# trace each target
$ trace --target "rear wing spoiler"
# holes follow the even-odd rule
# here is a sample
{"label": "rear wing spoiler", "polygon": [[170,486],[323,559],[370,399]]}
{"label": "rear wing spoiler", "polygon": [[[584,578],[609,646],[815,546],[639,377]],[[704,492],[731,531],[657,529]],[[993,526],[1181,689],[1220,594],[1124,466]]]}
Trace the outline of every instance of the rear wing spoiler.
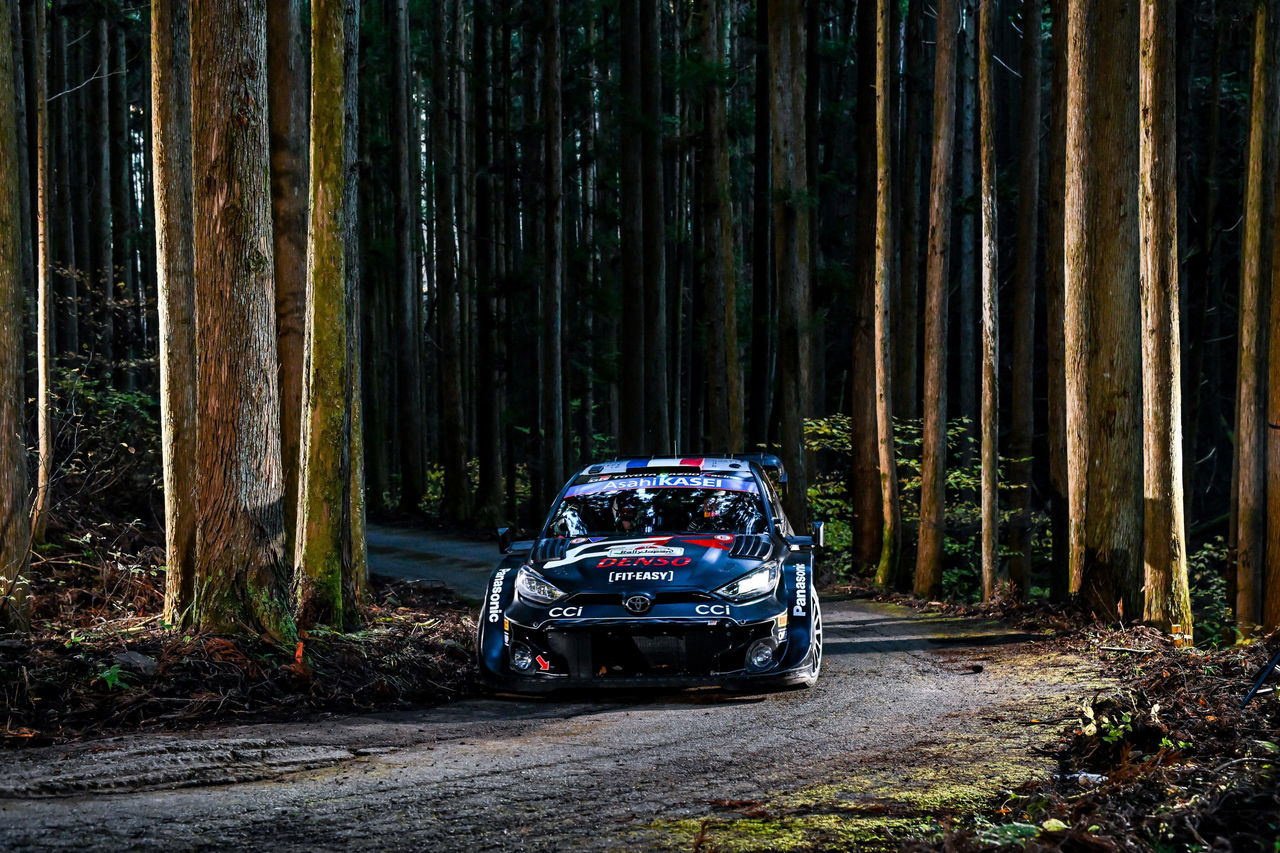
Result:
{"label": "rear wing spoiler", "polygon": [[748,453],[746,454],[731,454],[730,458],[755,463],[777,478],[778,482],[785,483],[789,480],[782,462],[778,456],[772,454],[758,453]]}

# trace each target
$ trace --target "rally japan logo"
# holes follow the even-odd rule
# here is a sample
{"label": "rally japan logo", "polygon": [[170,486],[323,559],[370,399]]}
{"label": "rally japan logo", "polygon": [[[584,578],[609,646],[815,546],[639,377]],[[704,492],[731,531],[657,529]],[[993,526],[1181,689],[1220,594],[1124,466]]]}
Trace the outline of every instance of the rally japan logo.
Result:
{"label": "rally japan logo", "polygon": [[683,548],[666,546],[654,542],[610,547],[606,550],[609,557],[673,556],[681,556],[685,553]]}

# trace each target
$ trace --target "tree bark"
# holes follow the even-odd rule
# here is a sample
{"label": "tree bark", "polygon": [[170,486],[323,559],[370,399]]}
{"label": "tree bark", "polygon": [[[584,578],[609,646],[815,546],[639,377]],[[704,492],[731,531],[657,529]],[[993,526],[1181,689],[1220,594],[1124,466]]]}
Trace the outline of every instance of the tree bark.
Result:
{"label": "tree bark", "polygon": [[1103,618],[1136,618],[1142,613],[1142,471],[1141,328],[1138,271],[1137,182],[1137,79],[1138,13],[1126,0],[1074,0],[1069,9],[1066,211],[1065,220],[1066,283],[1065,298],[1071,591],[1081,594],[1087,606]]}
{"label": "tree bark", "polygon": [[930,191],[928,253],[926,261],[924,351],[925,355],[919,535],[914,587],[917,596],[934,597],[940,588],[945,527],[945,484],[947,388],[947,329],[951,220],[951,189],[955,118],[956,32],[958,25],[958,0],[937,0],[937,42],[935,60],[933,148]]}
{"label": "tree bark", "polygon": [[790,522],[801,530],[807,525],[807,475],[804,442],[804,420],[810,413],[810,311],[811,261],[810,257],[807,147],[803,139],[806,83],[804,12],[802,0],[768,0],[770,55],[772,77],[769,107],[772,136],[771,157],[775,267],[775,291],[779,297],[779,358],[778,371],[781,456],[789,477],[784,503]]}
{"label": "tree bark", "polygon": [[738,358],[736,259],[730,186],[731,178],[723,81],[727,58],[723,55],[724,27],[721,14],[721,0],[700,0],[701,24],[701,55],[708,81],[703,88],[703,129],[697,173],[701,184],[701,231],[703,271],[700,282],[707,292],[708,315],[706,322],[708,349],[707,397],[712,403],[707,409],[711,446],[718,452],[740,452],[743,448],[743,400]]}
{"label": "tree bark", "polygon": [[545,0],[545,15],[543,37],[543,89],[545,237],[543,259],[541,344],[542,408],[542,469],[545,504],[549,505],[563,483],[565,472],[563,432],[565,427],[564,416],[561,300],[563,285],[563,153],[560,9],[560,0]]}
{"label": "tree bark", "polygon": [[[75,226],[72,215],[73,208],[71,182],[72,163],[71,150],[71,98],[65,97],[49,103],[53,171],[56,175],[53,208],[58,222],[51,224],[51,252],[57,259],[50,265],[58,272],[56,341],[58,352],[75,360],[80,354]],[[68,90],[69,70],[65,2],[55,0],[48,8],[52,16],[50,37],[51,69],[49,79],[51,90],[56,93]]]}
{"label": "tree bark", "polygon": [[[0,19],[0,473],[0,630],[25,630],[28,624],[26,604],[27,572],[31,541],[24,421],[24,354],[23,321],[28,280],[22,267],[21,180],[15,97],[15,55],[12,29],[7,15]],[[36,14],[43,17],[43,7]]]}
{"label": "tree bark", "polygon": [[304,338],[308,260],[308,160],[307,71],[304,58],[300,0],[273,0],[267,3],[268,79],[271,180],[276,321],[279,367],[281,451],[285,486],[285,528],[288,539],[287,553],[293,554],[293,539],[298,527],[299,471],[301,462],[302,398],[305,371]]}
{"label": "tree bark", "polygon": [[344,89],[345,17],[344,0],[311,0],[311,74],[309,210],[306,253],[305,344],[304,362],[306,370],[301,409],[303,415],[294,583],[297,622],[302,628],[323,624],[344,625],[344,578],[348,576],[350,509],[347,492],[350,485],[349,334],[349,299],[346,271],[346,192],[347,178]]}
{"label": "tree bark", "polygon": [[1012,357],[1010,377],[1009,488],[1015,505],[1009,534],[1010,548],[1009,578],[1014,596],[1025,599],[1031,584],[1033,449],[1035,418],[1035,393],[1034,372],[1040,205],[1041,62],[1042,28],[1041,0],[1024,0],[1022,6],[1021,104],[1022,108],[1017,218],[1018,225],[1012,313],[1010,324]]}
{"label": "tree bark", "polygon": [[475,244],[476,296],[481,308],[477,372],[484,389],[477,395],[479,476],[476,517],[479,524],[494,527],[501,521],[503,497],[503,462],[501,435],[501,414],[505,396],[497,355],[499,346],[497,257],[494,225],[497,218],[490,151],[493,143],[491,129],[489,36],[493,6],[486,0],[475,0],[473,24],[472,79],[472,98],[475,200],[477,210]]}
{"label": "tree bark", "polygon": [[92,34],[95,47],[96,77],[88,88],[95,107],[91,115],[90,139],[91,185],[91,225],[93,245],[91,281],[97,287],[99,302],[97,357],[102,366],[102,377],[109,384],[114,383],[117,358],[116,349],[116,279],[113,261],[113,221],[111,201],[111,173],[109,108],[110,102],[110,46],[107,21],[104,16],[93,24]]}
{"label": "tree bark", "polygon": [[876,205],[875,230],[874,372],[876,440],[881,506],[880,552],[876,573],[876,584],[887,587],[897,574],[900,518],[896,453],[894,447],[891,331],[892,321],[890,308],[894,268],[892,170],[891,47],[891,0],[878,0],[876,7],[875,76]]}
{"label": "tree bark", "polygon": [[1182,448],[1178,257],[1177,150],[1175,87],[1175,21],[1173,0],[1142,0],[1140,16],[1140,204],[1144,436],[1144,546],[1145,580],[1144,620],[1167,632],[1176,625],[1188,640],[1192,632],[1185,535]]}
{"label": "tree bark", "polygon": [[644,452],[647,444],[645,430],[647,402],[653,398],[639,389],[646,389],[645,324],[639,318],[646,316],[644,267],[643,174],[641,155],[642,102],[639,5],[650,0],[620,0],[620,80],[621,92],[620,141],[620,228],[622,319],[620,325],[620,382],[618,451],[624,455]]}
{"label": "tree bark", "polygon": [[193,259],[190,56],[190,13],[188,0],[153,0],[151,14],[152,141],[158,289],[161,428],[165,505],[165,527],[167,560],[164,620],[171,625],[186,624],[195,595],[197,456],[195,313]]}
{"label": "tree bark", "polygon": [[279,440],[279,408],[270,205],[264,0],[229,4],[197,0],[192,6],[191,35],[192,68],[194,259],[198,362],[197,398],[200,441],[197,448],[198,508],[195,623],[208,631],[257,631],[278,642],[291,641],[295,633],[286,598],[288,562],[284,554],[283,503],[284,489]]}
{"label": "tree bark", "polygon": [[432,40],[432,85],[433,89],[431,127],[435,205],[435,269],[441,343],[440,370],[443,441],[442,448],[444,475],[444,512],[449,519],[460,520],[470,517],[469,494],[466,466],[466,432],[463,411],[462,364],[460,320],[460,298],[456,266],[457,248],[453,230],[454,200],[452,179],[453,161],[449,130],[449,78],[446,57],[448,38],[445,28],[447,0],[435,0],[432,18],[441,28]]}
{"label": "tree bark", "polygon": [[[395,182],[392,190],[394,211],[397,384],[397,426],[399,434],[401,484],[400,509],[406,512],[416,512],[425,491],[425,464],[421,429],[425,412],[422,375],[420,310],[421,288],[415,249],[419,218],[416,212],[417,196],[413,192],[414,172],[418,167],[417,145],[413,143],[410,96],[409,23],[407,0],[392,0],[393,10],[390,46],[392,58],[391,127]],[[453,520],[469,518],[469,500],[455,497],[466,493],[465,474],[464,459],[454,461],[446,469],[446,476],[452,479],[449,490],[457,503],[446,502],[446,511]]]}
{"label": "tree bark", "polygon": [[1050,588],[1052,600],[1061,601],[1069,595],[1069,523],[1067,473],[1065,332],[1065,228],[1067,79],[1067,0],[1052,0],[1052,50],[1053,64],[1051,82],[1052,99],[1049,138],[1049,165],[1045,208],[1046,230],[1045,240],[1046,346],[1047,390],[1048,499],[1052,548]]}
{"label": "tree bark", "polygon": [[362,256],[359,195],[360,174],[359,153],[359,56],[361,0],[344,0],[344,158],[345,162],[344,215],[345,273],[348,303],[348,371],[347,404],[350,414],[350,428],[348,437],[349,477],[345,499],[348,517],[347,553],[344,560],[343,598],[346,624],[352,624],[365,600],[369,584],[369,572],[366,533],[366,489],[364,463],[364,434],[361,320],[363,286],[360,260]]}
{"label": "tree bark", "polygon": [[50,186],[48,99],[46,52],[46,3],[35,3],[34,28],[34,90],[37,223],[36,242],[36,281],[35,293],[37,309],[36,332],[37,390],[36,404],[37,424],[37,475],[35,500],[32,508],[31,539],[34,544],[44,543],[50,513],[53,454],[51,382],[54,353],[53,328],[53,300],[50,261]]}
{"label": "tree bark", "polygon": [[663,136],[663,118],[659,23],[660,0],[639,0],[641,136],[644,293],[645,304],[643,316],[645,368],[644,376],[646,453],[663,454],[673,452],[671,440],[667,314],[666,240],[667,218],[664,200]]}
{"label": "tree bark", "polygon": [[770,99],[772,73],[768,47],[769,19],[767,2],[756,2],[755,7],[755,78],[754,85],[755,115],[752,162],[751,231],[752,319],[749,373],[747,438],[753,448],[769,447],[771,414],[774,397],[775,345],[775,316],[776,294],[773,288],[772,254],[771,155],[771,131],[769,111],[763,107]]}
{"label": "tree bark", "polygon": [[1252,84],[1249,101],[1249,147],[1244,186],[1244,229],[1240,254],[1240,320],[1238,370],[1236,382],[1236,517],[1235,604],[1236,626],[1242,636],[1249,637],[1262,620],[1262,575],[1266,552],[1266,451],[1264,411],[1266,392],[1262,370],[1266,351],[1266,329],[1262,323],[1266,270],[1263,252],[1267,239],[1265,174],[1269,142],[1268,111],[1271,54],[1270,33],[1272,28],[1269,3],[1259,0],[1254,9]]}
{"label": "tree bark", "polygon": [[880,265],[878,261],[878,216],[879,212],[877,130],[877,74],[876,67],[878,2],[859,3],[855,21],[858,62],[855,76],[857,89],[856,210],[853,245],[855,258],[852,305],[850,382],[850,434],[852,466],[850,481],[851,525],[851,554],[855,571],[860,572],[880,566],[884,553],[883,532],[885,516],[877,424],[878,389],[877,380],[878,343],[875,335]]}
{"label": "tree bark", "polygon": [[894,323],[895,332],[894,411],[900,418],[915,419],[919,411],[918,363],[919,337],[919,306],[921,267],[921,245],[920,232],[921,212],[922,148],[924,139],[928,90],[925,79],[926,68],[923,0],[909,0],[906,29],[906,71],[903,134],[903,172],[898,180],[903,193],[898,205],[901,211],[900,254],[900,276]]}
{"label": "tree bark", "polygon": [[979,0],[978,29],[978,71],[980,144],[981,278],[981,422],[980,427],[981,487],[981,560],[983,601],[990,601],[994,597],[999,576],[998,551],[999,531],[998,482],[998,281],[997,204],[993,62],[992,58],[993,0]]}

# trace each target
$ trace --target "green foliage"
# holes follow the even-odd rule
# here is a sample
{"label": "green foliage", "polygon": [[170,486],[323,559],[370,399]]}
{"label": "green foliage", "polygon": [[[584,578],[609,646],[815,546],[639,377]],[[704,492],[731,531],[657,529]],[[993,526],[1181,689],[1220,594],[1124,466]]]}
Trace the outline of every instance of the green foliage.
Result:
{"label": "green foliage", "polygon": [[119,664],[114,664],[110,668],[106,669],[99,673],[98,678],[105,682],[112,689],[119,688],[126,689],[130,686],[127,682],[125,673]]}
{"label": "green foliage", "polygon": [[1235,642],[1234,619],[1227,593],[1228,548],[1222,536],[1216,536],[1203,543],[1200,548],[1190,554],[1188,558],[1188,572],[1195,628],[1196,644],[1214,647]]}
{"label": "green foliage", "polygon": [[[944,545],[943,595],[952,600],[977,600],[981,585],[981,551],[978,537],[981,527],[979,493],[981,474],[977,437],[969,419],[958,418],[948,423],[945,515],[947,535]],[[845,551],[853,544],[849,520],[852,516],[848,477],[852,466],[851,417],[842,414],[806,421],[806,448],[835,460],[826,466],[831,473],[819,475],[809,487],[809,502],[816,516],[827,521],[829,551],[841,554],[834,560],[842,575],[848,577],[854,570]],[[903,543],[914,542],[919,523],[923,421],[918,419],[899,419],[894,422],[895,444]],[[1032,517],[1032,565],[1048,567],[1053,553],[1048,519],[1041,513]],[[1001,458],[1002,504],[1015,505],[1006,469],[1015,460]],[[1001,512],[1001,524],[1007,524],[1013,512]],[[1032,588],[1032,594],[1048,595],[1046,587]]]}
{"label": "green foliage", "polygon": [[117,512],[134,516],[149,514],[148,502],[162,487],[158,398],[149,393],[116,389],[103,379],[74,368],[60,368],[54,376],[55,414],[55,458],[58,462],[55,486],[59,500],[107,505]]}

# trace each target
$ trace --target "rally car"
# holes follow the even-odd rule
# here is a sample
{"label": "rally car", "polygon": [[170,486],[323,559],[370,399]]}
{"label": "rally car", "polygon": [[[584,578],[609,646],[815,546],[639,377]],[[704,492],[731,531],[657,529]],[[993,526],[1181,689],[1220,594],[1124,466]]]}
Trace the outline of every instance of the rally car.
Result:
{"label": "rally car", "polygon": [[479,620],[477,648],[481,674],[493,687],[520,692],[539,692],[569,687],[710,686],[746,688],[814,685],[822,667],[822,621],[813,575],[815,549],[822,545],[822,523],[815,523],[811,535],[797,535],[784,514],[773,481],[786,482],[781,463],[770,455],[708,458],[630,458],[589,465],[573,476],[561,491],[536,539],[512,543],[510,530],[499,530],[499,548],[505,556],[490,579]]}

